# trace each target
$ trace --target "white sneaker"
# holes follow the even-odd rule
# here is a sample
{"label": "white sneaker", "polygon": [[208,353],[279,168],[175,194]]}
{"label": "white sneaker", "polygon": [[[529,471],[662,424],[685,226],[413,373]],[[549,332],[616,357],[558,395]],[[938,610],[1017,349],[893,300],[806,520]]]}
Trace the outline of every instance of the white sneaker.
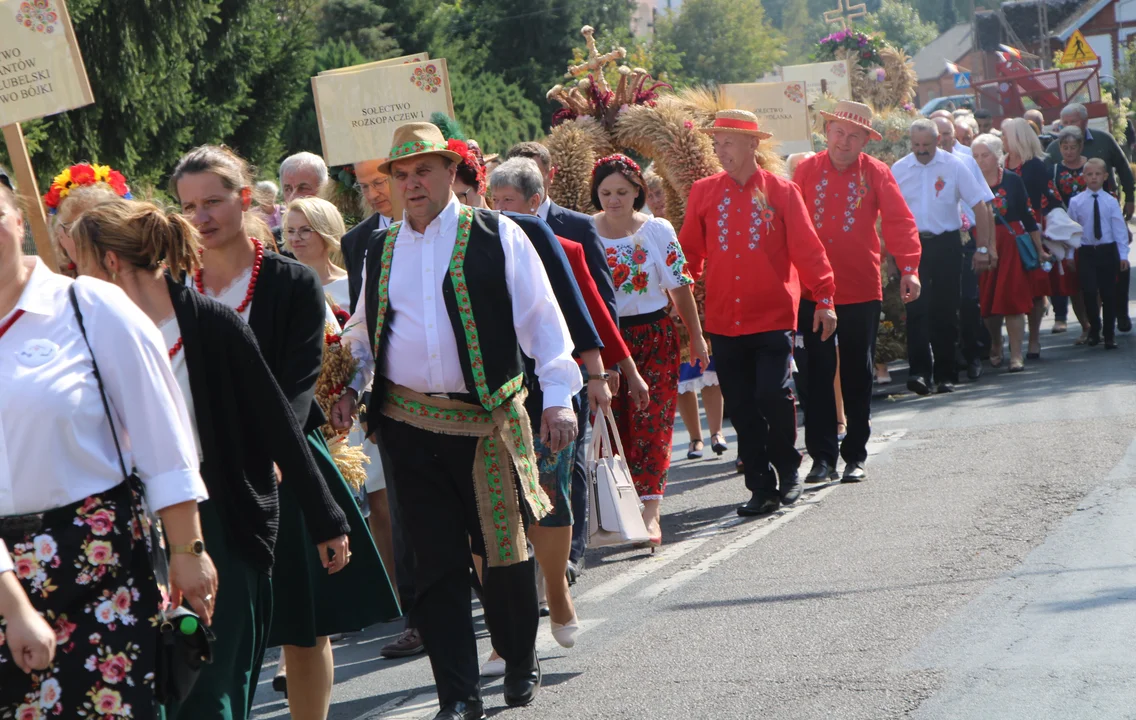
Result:
{"label": "white sneaker", "polygon": [[480,673],[481,677],[486,678],[491,678],[504,676],[506,672],[506,662],[501,658],[491,658],[482,665]]}
{"label": "white sneaker", "polygon": [[566,624],[560,624],[553,621],[550,621],[552,635],[558,644],[564,648],[571,648],[575,645],[576,637],[580,628],[576,615]]}

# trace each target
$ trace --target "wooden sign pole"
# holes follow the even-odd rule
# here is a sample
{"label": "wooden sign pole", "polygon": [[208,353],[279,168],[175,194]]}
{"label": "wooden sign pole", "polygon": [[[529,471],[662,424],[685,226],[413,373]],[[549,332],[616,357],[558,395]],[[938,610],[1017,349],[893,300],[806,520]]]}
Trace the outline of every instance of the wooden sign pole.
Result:
{"label": "wooden sign pole", "polygon": [[19,190],[25,205],[25,216],[30,224],[37,253],[49,269],[57,273],[59,268],[34,172],[20,123],[2,126],[3,135]]}

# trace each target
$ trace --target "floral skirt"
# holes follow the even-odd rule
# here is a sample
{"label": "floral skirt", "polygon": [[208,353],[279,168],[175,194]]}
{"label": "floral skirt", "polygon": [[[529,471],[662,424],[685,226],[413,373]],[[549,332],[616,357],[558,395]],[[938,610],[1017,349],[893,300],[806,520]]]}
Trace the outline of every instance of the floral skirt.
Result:
{"label": "floral skirt", "polygon": [[678,337],[673,320],[666,316],[646,325],[620,326],[621,334],[639,371],[650,390],[650,402],[644,412],[635,411],[625,382],[620,383],[619,393],[612,400],[612,410],[634,483],[641,500],[655,500],[663,498],[670,464],[679,375],[679,356]]}
{"label": "floral skirt", "polygon": [[17,576],[35,608],[55,630],[58,645],[52,666],[26,675],[16,666],[0,630],[0,716],[3,720],[41,718],[123,718],[146,719],[158,717],[153,686],[158,634],[156,627],[161,594],[153,576],[149,548],[134,518],[137,499],[126,483],[79,502],[44,513],[41,529],[19,536],[6,536]]}

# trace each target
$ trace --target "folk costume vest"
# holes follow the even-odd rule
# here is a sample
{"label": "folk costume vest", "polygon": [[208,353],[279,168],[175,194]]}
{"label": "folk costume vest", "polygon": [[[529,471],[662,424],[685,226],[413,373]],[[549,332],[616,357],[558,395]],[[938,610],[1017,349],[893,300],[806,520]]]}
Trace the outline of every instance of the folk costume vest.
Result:
{"label": "folk costume vest", "polygon": [[364,294],[368,331],[377,371],[367,415],[368,425],[374,426],[379,414],[436,433],[481,437],[473,467],[475,494],[490,566],[512,565],[529,559],[514,469],[520,476],[520,490],[531,518],[540,519],[550,511],[551,503],[539,484],[530,422],[524,408],[524,369],[517,341],[501,243],[498,213],[461,206],[458,228],[449,268],[443,282],[443,299],[453,329],[466,388],[475,392],[478,404],[426,395],[390,383],[381,377],[393,309],[389,305],[389,283],[395,246],[402,223],[393,223],[377,240],[367,258]]}

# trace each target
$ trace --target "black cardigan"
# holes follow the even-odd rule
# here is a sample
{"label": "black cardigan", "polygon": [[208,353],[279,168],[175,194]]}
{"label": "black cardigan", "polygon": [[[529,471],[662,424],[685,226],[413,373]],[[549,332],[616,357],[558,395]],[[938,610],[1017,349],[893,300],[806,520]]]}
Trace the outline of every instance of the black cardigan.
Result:
{"label": "black cardigan", "polygon": [[346,533],[347,519],[332,498],[289,403],[264,360],[251,330],[233,310],[171,280],[167,282],[182,338],[198,434],[203,456],[202,475],[210,496],[230,536],[233,550],[260,571],[270,571],[278,526],[278,503],[273,461],[280,467],[285,482],[293,483],[305,508],[321,508],[320,512],[304,513],[312,537],[320,542]]}

